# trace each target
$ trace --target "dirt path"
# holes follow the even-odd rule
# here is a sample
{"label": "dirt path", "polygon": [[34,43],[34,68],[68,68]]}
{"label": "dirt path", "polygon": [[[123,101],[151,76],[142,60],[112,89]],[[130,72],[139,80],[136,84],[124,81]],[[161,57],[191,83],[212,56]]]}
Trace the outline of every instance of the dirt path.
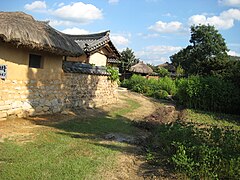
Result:
{"label": "dirt path", "polygon": [[[119,180],[117,179],[126,180],[141,180],[170,179],[174,179],[172,176],[165,172],[163,170],[148,164],[145,159],[142,155],[142,146],[136,145],[131,145],[131,152],[127,153],[121,153],[116,157],[117,161],[117,169],[114,169],[110,172],[104,172],[103,179],[110,179]],[[117,106],[120,107],[124,107],[126,104],[126,100],[132,100],[139,103],[140,107],[131,112],[124,115],[124,117],[134,121],[145,121],[148,119],[152,121],[159,119],[159,115],[161,117],[160,120],[161,122],[165,123],[165,121],[170,121],[176,118],[175,107],[169,104],[163,104],[154,100],[154,99],[146,97],[140,94],[132,92],[126,91],[128,92],[120,92],[120,100]],[[104,109],[108,112],[109,107]]]}
{"label": "dirt path", "polygon": [[141,106],[135,110],[130,113],[126,114],[126,116],[128,119],[135,120],[142,120],[146,117],[150,115],[155,112],[158,107],[162,105],[158,103],[153,101],[153,100],[142,95],[137,93],[127,91],[126,93],[120,93],[120,97],[127,99],[131,99],[139,103]]}
{"label": "dirt path", "polygon": [[[39,131],[46,130],[47,127],[48,131],[51,127],[44,126],[45,122],[47,124],[58,123],[62,121],[66,121],[73,118],[80,116],[71,112],[66,115],[60,114],[52,116],[48,116],[36,117],[28,119],[15,119],[4,121],[0,121],[0,142],[3,142],[5,138],[11,139],[21,143],[32,141]],[[116,159],[117,163],[117,167],[105,172],[103,170],[101,177],[104,179],[121,179],[128,180],[155,179],[159,179],[151,173],[154,168],[147,165],[142,155],[141,150],[142,152],[141,146],[137,145],[126,144],[130,147],[131,151],[127,152],[121,152],[117,155]],[[100,111],[109,112],[113,109],[119,108],[120,109],[126,107],[126,100],[130,100],[135,102],[139,104],[139,108],[136,109],[131,112],[124,115],[124,117],[130,120],[140,121],[147,117],[151,117],[157,110],[158,112],[159,107],[163,107],[163,105],[149,98],[143,96],[139,94],[127,91],[119,92],[119,100],[118,104],[106,106],[99,111],[91,109],[81,112],[81,118],[87,118],[90,116],[98,116]],[[162,179],[169,179],[167,178],[159,178]]]}

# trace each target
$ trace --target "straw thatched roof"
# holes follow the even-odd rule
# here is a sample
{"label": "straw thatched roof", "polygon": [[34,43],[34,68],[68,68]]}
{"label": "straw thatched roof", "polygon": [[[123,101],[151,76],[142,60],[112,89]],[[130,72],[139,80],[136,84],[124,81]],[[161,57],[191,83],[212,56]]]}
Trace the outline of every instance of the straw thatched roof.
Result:
{"label": "straw thatched roof", "polygon": [[140,61],[139,63],[131,67],[129,71],[142,74],[149,74],[153,73],[153,71],[150,67],[143,63],[143,61]]}
{"label": "straw thatched roof", "polygon": [[30,48],[32,49],[41,50],[49,52],[56,54],[63,55],[80,56],[83,52],[76,42],[72,41],[67,35],[60,32],[49,26],[47,22],[37,21],[31,16],[22,12],[0,12],[0,40],[2,41],[11,43],[17,46]]}
{"label": "straw thatched roof", "polygon": [[68,35],[71,39],[75,41],[84,51],[85,53],[89,53],[94,52],[101,48],[109,46],[111,51],[113,52],[112,57],[116,57],[119,58],[120,56],[120,54],[116,48],[113,44],[109,36],[110,32],[111,31],[106,31],[104,32],[97,33],[93,34],[79,35]]}

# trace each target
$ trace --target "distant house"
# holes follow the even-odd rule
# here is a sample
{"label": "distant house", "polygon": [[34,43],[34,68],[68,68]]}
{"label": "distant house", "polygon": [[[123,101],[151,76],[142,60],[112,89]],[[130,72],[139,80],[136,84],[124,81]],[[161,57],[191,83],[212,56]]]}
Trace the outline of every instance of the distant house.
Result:
{"label": "distant house", "polygon": [[113,44],[109,37],[110,31],[106,31],[101,33],[82,35],[68,35],[68,37],[76,42],[81,48],[84,52],[84,54],[78,57],[69,57],[68,56],[67,61],[75,61],[92,64],[98,66],[108,66],[106,65],[114,66],[118,66],[119,63],[120,65],[119,57],[120,59],[120,54],[116,48]]}
{"label": "distant house", "polygon": [[153,73],[153,70],[147,65],[142,62],[144,61],[140,61],[140,62],[130,67],[129,71],[136,74],[147,75],[149,75]]}
{"label": "distant house", "polygon": [[176,69],[174,65],[170,63],[166,62],[157,66],[160,68],[164,68],[167,69],[170,73],[175,74],[176,73]]}

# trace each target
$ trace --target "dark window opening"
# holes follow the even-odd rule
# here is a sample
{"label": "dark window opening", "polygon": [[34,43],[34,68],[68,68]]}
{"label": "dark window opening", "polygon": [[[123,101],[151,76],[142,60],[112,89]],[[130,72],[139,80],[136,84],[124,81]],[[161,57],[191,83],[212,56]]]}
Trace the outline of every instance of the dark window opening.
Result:
{"label": "dark window opening", "polygon": [[43,60],[42,56],[33,54],[29,54],[29,67],[34,68],[43,68]]}

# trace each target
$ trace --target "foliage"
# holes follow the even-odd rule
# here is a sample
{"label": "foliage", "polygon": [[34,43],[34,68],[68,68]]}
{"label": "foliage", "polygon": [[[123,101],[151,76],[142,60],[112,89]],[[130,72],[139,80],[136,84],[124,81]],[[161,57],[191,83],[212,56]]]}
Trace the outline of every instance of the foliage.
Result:
{"label": "foliage", "polygon": [[121,66],[120,71],[121,73],[125,73],[126,71],[130,69],[130,67],[138,63],[139,61],[140,60],[136,58],[132,49],[128,48],[127,48],[121,52],[121,58],[120,56]]}
{"label": "foliage", "polygon": [[233,60],[229,61],[228,65],[228,69],[226,70],[223,78],[226,79],[231,80],[234,84],[240,88],[240,61],[235,59],[231,59]]}
{"label": "foliage", "polygon": [[119,71],[116,69],[110,66],[108,66],[106,71],[111,74],[110,75],[110,77],[109,75],[110,80],[114,82],[115,81],[118,83],[120,83],[119,76]]}
{"label": "foliage", "polygon": [[175,95],[177,90],[176,87],[174,80],[168,77],[160,78],[158,80],[156,79],[146,79],[146,78],[139,75],[133,75],[131,78],[122,82],[122,86],[127,87],[127,88],[136,92],[144,94],[148,96],[154,97],[158,99],[164,99],[168,97],[170,95]]}
{"label": "foliage", "polygon": [[153,71],[153,72],[157,73],[159,68],[157,68],[159,67],[148,63],[147,62],[147,66],[149,66]]}
{"label": "foliage", "polygon": [[178,77],[182,77],[184,74],[184,70],[180,64],[179,64],[176,69],[176,76]]}
{"label": "foliage", "polygon": [[151,135],[147,140],[148,143],[146,153],[147,160],[151,163],[170,169],[174,169],[184,175],[191,179],[239,179],[240,177],[240,130],[234,130],[230,127],[225,127],[221,128],[216,126],[207,127],[207,123],[205,129],[193,123],[174,122],[175,123],[166,125],[160,124],[151,130]]}
{"label": "foliage", "polygon": [[240,114],[240,88],[230,81],[224,80],[217,77],[211,76],[207,77],[195,76],[191,76],[188,78],[184,78],[173,80],[169,77],[159,78],[158,80],[154,79],[147,79],[138,75],[134,75],[128,80],[123,81],[122,85],[127,88],[139,93],[159,99],[167,99],[169,95],[172,95],[177,102],[181,105],[183,105],[186,107],[208,111],[227,113],[233,113]]}
{"label": "foliage", "polygon": [[190,78],[177,80],[177,84],[178,90],[176,96],[179,103],[186,106],[186,107],[205,110],[210,111],[230,113],[239,113],[240,101],[240,90],[234,84],[229,81],[222,80],[216,77],[209,77],[191,76]]}
{"label": "foliage", "polygon": [[161,67],[159,67],[157,71],[157,72],[161,78],[162,77],[170,76],[170,72],[165,68]]}
{"label": "foliage", "polygon": [[185,72],[190,75],[221,75],[227,67],[229,59],[227,52],[228,50],[225,42],[222,36],[213,26],[207,25],[200,25],[196,26],[191,26],[191,37],[190,42],[194,45],[189,45],[185,48],[181,50],[177,53],[170,57],[171,60],[175,66],[181,65]]}

